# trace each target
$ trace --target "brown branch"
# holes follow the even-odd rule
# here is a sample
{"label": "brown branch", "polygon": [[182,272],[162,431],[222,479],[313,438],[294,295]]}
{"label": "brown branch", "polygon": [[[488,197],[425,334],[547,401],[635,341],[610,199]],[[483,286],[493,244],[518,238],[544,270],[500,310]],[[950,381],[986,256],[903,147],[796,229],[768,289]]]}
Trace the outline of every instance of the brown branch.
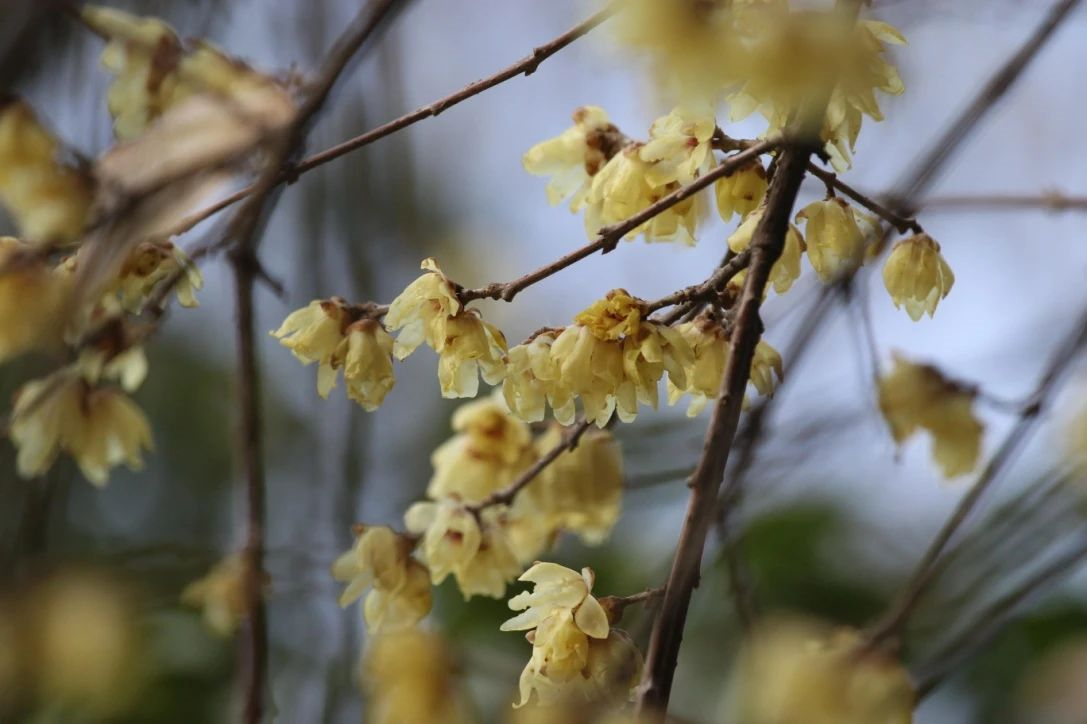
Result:
{"label": "brown branch", "polygon": [[477,516],[485,509],[497,505],[510,505],[518,494],[553,462],[564,453],[575,448],[592,423],[588,420],[583,420],[567,428],[562,440],[507,486],[492,493],[485,498],[476,503],[466,506],[467,510]]}
{"label": "brown branch", "polygon": [[966,194],[939,196],[921,201],[918,205],[927,210],[949,211],[978,209],[1005,210],[1036,209],[1055,212],[1070,211],[1087,211],[1087,196],[1070,196],[1057,191],[1051,191],[1038,194],[1006,194],[972,195]]}
{"label": "brown branch", "polygon": [[726,159],[720,165],[689,184],[678,189],[625,220],[603,228],[599,231],[596,240],[545,266],[516,279],[503,283],[493,283],[480,288],[463,290],[460,295],[461,301],[465,303],[473,300],[487,298],[509,302],[522,290],[550,276],[599,251],[606,253],[612,250],[625,235],[671,207],[739,169],[751,160],[776,148],[780,143],[776,138],[757,143]]}
{"label": "brown branch", "polygon": [[614,596],[606,596],[598,598],[600,603],[607,613],[609,622],[614,624],[620,621],[626,608],[630,606],[649,603],[661,597],[664,593],[664,587],[657,587],[624,597]]}
{"label": "brown branch", "polygon": [[332,88],[350,61],[374,34],[397,5],[397,0],[375,0],[361,11],[353,23],[335,43],[292,121],[273,143],[263,171],[252,187],[251,195],[231,220],[221,244],[233,244],[230,255],[235,283],[238,406],[239,412],[238,455],[246,475],[246,541],[244,551],[247,572],[248,624],[244,720],[250,724],[259,724],[263,719],[268,657],[267,616],[263,592],[266,501],[260,397],[259,367],[256,355],[254,287],[261,268],[256,253],[264,223],[274,202],[273,193],[290,158],[302,144],[309,124],[325,103]]}
{"label": "brown branch", "polygon": [[966,522],[984,493],[1024,445],[1038,422],[1041,412],[1069,365],[1087,344],[1087,309],[1079,317],[1070,333],[1054,355],[1031,397],[1033,402],[1023,409],[1018,420],[972,486],[943,525],[920,560],[903,591],[889,611],[869,632],[869,645],[873,647],[899,634],[934,577],[945,549],[961,526]]}
{"label": "brown branch", "polygon": [[730,280],[742,270],[748,267],[751,254],[749,249],[733,256],[723,264],[704,282],[684,288],[652,302],[647,303],[645,313],[648,314],[668,306],[686,305],[697,302],[710,300],[717,294],[722,291]]}
{"label": "brown branch", "polygon": [[[466,100],[517,76],[532,74],[542,62],[590,32],[610,17],[617,9],[616,5],[610,5],[556,38],[534,49],[532,53],[489,77],[476,81],[449,95],[428,104],[373,129],[302,159],[288,169],[283,169],[276,177],[276,184],[292,183],[302,174],[423,120],[437,115]],[[256,184],[241,189],[210,206],[185,218],[172,230],[170,235],[177,235],[190,230],[201,222],[245,198],[256,191]]]}
{"label": "brown branch", "polygon": [[839,179],[836,173],[824,169],[813,162],[809,164],[808,172],[820,179],[826,186],[852,199],[891,225],[901,234],[909,232],[916,234],[925,233],[917,219],[911,216],[904,216]]}
{"label": "brown branch", "polygon": [[729,359],[704,442],[702,455],[689,483],[692,491],[661,608],[653,629],[641,684],[638,688],[637,709],[639,713],[666,711],[692,591],[698,582],[704,544],[714,513],[714,497],[722,480],[738,422],[755,349],[762,331],[759,309],[771,268],[782,252],[792,210],[814,146],[810,142],[802,146],[788,146],[779,154],[777,169],[768,194],[766,210],[755,231],[751,246],[751,258],[732,335]]}

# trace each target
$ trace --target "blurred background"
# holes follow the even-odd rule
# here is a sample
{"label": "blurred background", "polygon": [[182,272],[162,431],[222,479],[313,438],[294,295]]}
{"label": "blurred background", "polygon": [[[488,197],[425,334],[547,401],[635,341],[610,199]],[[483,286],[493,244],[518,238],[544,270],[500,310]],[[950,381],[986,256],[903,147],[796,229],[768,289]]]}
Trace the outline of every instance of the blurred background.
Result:
{"label": "blurred background", "polygon": [[[819,293],[810,266],[793,292],[766,305],[767,339],[785,355],[786,382],[770,411],[732,528],[764,608],[808,612],[842,624],[863,625],[883,610],[971,479],[942,480],[922,435],[897,451],[874,404],[872,350],[861,330],[868,315],[880,365],[897,349],[1009,401],[1029,396],[1052,351],[1087,303],[1087,255],[1081,210],[934,207],[919,214],[956,273],[956,285],[935,317],[915,324],[893,306],[877,273],[843,301],[797,365],[787,354],[803,311]],[[176,310],[148,349],[152,373],[135,398],[152,419],[156,449],[143,473],[115,471],[106,490],[94,489],[64,460],[41,480],[16,479],[11,445],[0,441],[0,664],[0,716],[18,701],[18,721],[226,721],[236,715],[235,642],[215,637],[178,598],[183,587],[241,545],[239,480],[232,462],[232,312],[229,268],[213,259],[196,310]],[[644,137],[651,121],[669,110],[640,61],[615,47],[606,26],[522,77],[313,172],[286,190],[268,227],[261,256],[288,290],[285,299],[259,290],[259,328],[272,330],[290,311],[322,296],[388,302],[417,274],[420,259],[434,255],[451,277],[471,287],[515,277],[585,243],[581,218],[547,204],[543,181],[521,170],[522,152],[565,129],[578,105],[601,105],[628,135]],[[272,709],[280,722],[356,722],[363,714],[356,669],[363,636],[357,609],[340,610],[328,566],[350,544],[353,522],[400,524],[403,510],[421,496],[430,475],[429,452],[447,437],[454,402],[440,399],[433,355],[424,350],[397,367],[398,383],[378,413],[366,413],[337,395],[324,402],[315,395],[315,375],[266,335],[260,343],[267,439]],[[918,722],[1087,722],[1087,620],[1081,579],[1046,585],[999,617],[980,613],[1086,535],[1084,489],[1060,476],[1065,424],[1084,400],[1076,380],[1060,391],[1026,450],[1006,473],[914,620],[904,651],[912,671],[942,683],[919,708]],[[416,1],[400,14],[379,44],[343,81],[309,139],[311,152],[362,132],[504,67],[589,14],[593,6],[578,1]],[[888,191],[1044,16],[1050,4],[1039,0],[876,0],[876,15],[903,30],[911,44],[894,52],[907,92],[881,101],[888,120],[865,125],[847,181],[868,192]],[[1077,69],[1087,68],[1087,12],[1076,12],[960,150],[930,193],[935,198],[966,194],[1087,194],[1087,145],[1082,141],[1083,85]],[[683,480],[697,458],[707,417],[688,420],[680,403],[619,427],[628,480],[624,515],[608,544],[594,548],[561,540],[554,560],[597,570],[599,592],[623,596],[663,582],[688,496]],[[0,87],[24,95],[60,136],[91,157],[113,142],[104,99],[109,77],[98,65],[101,42],[42,2],[7,0],[0,29]],[[512,304],[479,304],[514,344],[543,325],[560,325],[612,287],[651,299],[704,279],[722,255],[729,229],[713,216],[693,249],[627,242],[528,289]],[[108,4],[164,18],[183,36],[204,37],[263,70],[311,70],[359,8],[355,0],[151,0]],[[680,661],[672,708],[685,723],[723,722],[723,692],[737,633],[720,539],[711,537]],[[438,590],[432,621],[449,635],[468,689],[485,721],[503,721],[529,647],[520,636],[497,631],[507,612],[504,601],[462,599],[450,580]],[[9,652],[35,626],[48,631],[37,657],[55,672],[43,698],[27,708],[17,682],[37,663]],[[979,401],[988,454],[1017,419],[1005,409]],[[29,358],[0,369],[3,399],[48,362]],[[186,247],[223,230],[214,218],[178,241]],[[960,641],[980,615],[1007,626]],[[748,122],[725,128],[734,137],[753,137],[761,126]],[[627,627],[644,646],[649,625],[634,618]],[[812,183],[801,204],[824,193]]]}

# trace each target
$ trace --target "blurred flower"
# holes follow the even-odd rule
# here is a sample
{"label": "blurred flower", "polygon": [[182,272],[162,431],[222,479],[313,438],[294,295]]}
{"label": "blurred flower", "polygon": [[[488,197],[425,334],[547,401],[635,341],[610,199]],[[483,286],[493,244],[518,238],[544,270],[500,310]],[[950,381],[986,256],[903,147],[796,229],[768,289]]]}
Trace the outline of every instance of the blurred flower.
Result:
{"label": "blurred flower", "polygon": [[360,598],[367,588],[371,588],[364,604],[363,613],[368,629],[372,633],[412,627],[428,614],[432,604],[429,576],[426,568],[410,556],[415,543],[411,538],[397,534],[386,526],[359,527],[354,547],[337,558],[332,567],[332,575],[337,581],[349,583],[339,598],[340,607],[345,607]]}
{"label": "blurred flower", "polygon": [[505,531],[506,513],[504,506],[490,506],[479,512],[478,516],[453,498],[443,498],[437,501],[424,501],[413,504],[405,513],[405,525],[410,532],[423,535],[422,551],[434,585],[439,585],[450,573],[454,576],[465,600],[477,594],[500,599],[505,593],[507,584],[522,570]]}
{"label": "blurred flower", "polygon": [[929,430],[933,440],[933,454],[945,477],[950,478],[970,472],[975,468],[981,449],[983,426],[975,416],[972,409],[975,392],[947,379],[935,367],[912,363],[896,355],[894,369],[879,381],[879,406],[896,442],[901,444],[919,429]]}
{"label": "blurred flower", "polygon": [[915,694],[908,674],[900,662],[877,651],[864,651],[861,634],[851,629],[833,629],[803,620],[769,619],[756,628],[744,646],[730,678],[728,719],[747,724],[907,724],[912,723]]}
{"label": "blurred flower", "polygon": [[44,259],[28,245],[12,237],[0,237],[0,363],[31,350],[59,342],[62,325],[59,318],[67,296],[68,287],[63,278],[51,273]]}
{"label": "blurred flower", "polygon": [[168,241],[158,242],[141,242],[133,251],[124,264],[116,284],[122,306],[131,313],[139,313],[158,284],[168,279],[176,279],[173,290],[181,306],[189,308],[199,306],[194,293],[203,287],[203,279],[200,271],[180,248]]}
{"label": "blurred flower", "polygon": [[641,160],[650,164],[646,170],[645,179],[650,186],[655,188],[678,182],[681,186],[688,184],[708,170],[713,160],[710,143],[717,125],[711,107],[678,106],[667,115],[655,120],[650,129],[650,140],[639,148],[638,153]]}
{"label": "blurred flower", "polygon": [[372,724],[466,724],[472,720],[467,714],[459,692],[460,687],[453,677],[453,663],[441,638],[434,634],[410,629],[393,633],[387,633],[374,637],[363,659],[363,682],[368,693],[366,721]]}
{"label": "blurred flower", "polygon": [[[790,224],[786,234],[782,253],[773,266],[768,280],[778,294],[783,294],[789,290],[800,274],[801,255],[805,248],[805,243],[799,231],[795,225]],[[738,227],[728,238],[729,248],[737,254],[750,248],[756,228],[763,216],[766,207],[760,206],[746,216]]]}
{"label": "blurred flower", "polygon": [[454,496],[468,503],[477,503],[491,493],[508,485],[535,460],[531,432],[526,424],[509,413],[504,407],[500,395],[486,398],[461,405],[452,416],[452,427],[458,434],[440,445],[431,456],[434,472],[427,489],[427,495],[432,499]]}
{"label": "blurred flower", "polygon": [[746,217],[759,206],[765,197],[768,186],[766,173],[760,161],[752,160],[751,162],[716,182],[714,186],[718,212],[727,224],[735,213],[742,218]]}
{"label": "blurred flower", "polygon": [[1023,680],[1019,683],[1016,709],[1017,715],[1011,721],[1040,724],[1080,724],[1087,707],[1087,639],[1080,635],[1070,640],[1057,644],[1042,654],[1039,660],[1029,667]]}
{"label": "blurred flower", "polygon": [[593,177],[605,164],[629,140],[610,122],[605,110],[595,106],[587,106],[576,109],[573,115],[574,125],[558,136],[539,143],[525,153],[521,163],[530,174],[552,176],[546,188],[549,201],[553,206],[572,196],[570,207],[574,213],[582,208]]}
{"label": "blurred flower", "polygon": [[809,259],[813,267],[823,281],[829,283],[854,272],[864,260],[866,234],[860,224],[868,223],[866,217],[840,198],[836,197],[810,203],[796,215],[797,221],[805,220],[805,237]]}
{"label": "blurred flower", "polygon": [[142,450],[152,448],[150,427],[142,411],[122,391],[112,388],[98,388],[90,386],[76,368],[68,367],[45,378],[26,383],[17,391],[10,431],[11,439],[18,450],[17,469],[22,477],[32,477],[44,473],[52,464],[60,451],[66,452],[74,458],[84,476],[95,485],[102,486],[107,482],[110,469],[123,463],[133,470],[142,469]]}
{"label": "blurred flower", "polygon": [[[578,533],[588,544],[599,544],[609,535],[620,514],[624,479],[621,450],[618,441],[607,431],[590,429],[582,435],[576,447],[560,455],[541,472],[520,494],[514,504],[513,515],[532,519],[547,527],[549,532],[566,530]],[[535,442],[538,455],[543,455],[563,442],[565,432],[558,424],[552,424]]]}
{"label": "blurred flower", "polygon": [[37,242],[73,241],[80,235],[86,223],[93,187],[87,176],[76,168],[60,161],[61,145],[39,122],[31,108],[22,100],[0,100],[0,202],[13,216],[22,236]]}
{"label": "blurred flower", "polygon": [[780,354],[770,345],[761,339],[755,347],[750,374],[750,381],[759,393],[765,396],[771,396],[777,384],[783,378],[783,361]]}
{"label": "blurred flower", "polygon": [[207,626],[218,635],[226,637],[234,634],[240,622],[249,614],[249,586],[263,586],[267,584],[267,578],[259,583],[251,579],[245,554],[236,554],[227,557],[218,562],[207,575],[188,584],[182,591],[181,601],[186,605],[202,609]]}
{"label": "blurred flower", "polygon": [[940,300],[946,297],[954,283],[954,274],[940,252],[940,245],[926,234],[917,234],[901,241],[895,245],[883,268],[883,280],[896,308],[904,306],[911,319],[917,322],[926,311],[931,318]]}

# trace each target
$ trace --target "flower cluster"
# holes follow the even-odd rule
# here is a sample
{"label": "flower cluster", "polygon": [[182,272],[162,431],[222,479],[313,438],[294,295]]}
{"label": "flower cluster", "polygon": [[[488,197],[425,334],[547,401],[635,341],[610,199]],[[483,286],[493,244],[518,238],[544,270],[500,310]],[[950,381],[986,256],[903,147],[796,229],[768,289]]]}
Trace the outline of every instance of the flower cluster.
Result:
{"label": "flower cluster", "polygon": [[411,538],[398,534],[384,526],[360,526],[356,531],[357,536],[354,546],[338,558],[333,565],[332,572],[335,579],[348,584],[340,597],[340,605],[345,607],[358,599],[369,588],[363,608],[363,616],[370,631],[375,632],[412,627],[428,614],[432,605],[429,576],[425,567],[410,556],[415,544]]}
{"label": "flower cluster", "polygon": [[934,458],[946,477],[950,478],[970,472],[975,468],[980,454],[984,427],[973,413],[974,391],[946,378],[934,367],[910,362],[896,355],[894,369],[879,381],[879,406],[896,442],[901,444],[921,428],[927,430],[932,437]]}
{"label": "flower cluster", "polygon": [[580,574],[555,563],[537,562],[518,579],[533,583],[535,590],[512,597],[508,605],[513,611],[523,611],[501,625],[502,631],[529,631],[526,636],[532,645],[532,654],[520,678],[520,700],[516,707],[527,705],[535,692],[538,702],[545,705],[572,699],[589,700],[615,697],[617,693],[626,698],[638,675],[642,657],[626,635],[611,628],[606,610],[592,594],[594,571],[585,567]]}
{"label": "flower cluster", "polygon": [[[696,416],[703,410],[708,402],[718,397],[731,350],[728,332],[716,314],[711,311],[700,315],[692,321],[679,324],[676,329],[686,341],[692,351],[692,359],[686,375],[687,385],[682,387],[669,380],[669,404],[675,404],[684,394],[689,395],[691,399],[687,412],[687,416]],[[756,346],[750,373],[750,381],[760,395],[770,396],[783,375],[783,361],[779,353],[765,341],[760,340]]]}
{"label": "flower cluster", "polygon": [[666,370],[671,381],[679,387],[686,386],[686,371],[692,364],[691,350],[680,334],[669,326],[645,318],[645,303],[621,289],[612,291],[575,317],[575,323],[554,336],[549,333],[511,350],[511,359],[518,359],[518,367],[506,384],[506,394],[514,411],[526,409],[534,419],[541,410],[541,401],[546,398],[552,406],[555,417],[561,424],[571,424],[574,416],[574,397],[581,399],[587,418],[603,428],[615,413],[625,422],[635,419],[639,402],[656,407],[658,399],[657,387]]}
{"label": "flower cluster", "polygon": [[393,340],[380,322],[374,319],[367,308],[350,305],[338,297],[324,300],[315,300],[306,307],[292,312],[273,334],[304,364],[318,363],[317,387],[319,396],[326,399],[336,383],[342,368],[348,398],[370,411],[377,409],[396,382],[392,364]]}

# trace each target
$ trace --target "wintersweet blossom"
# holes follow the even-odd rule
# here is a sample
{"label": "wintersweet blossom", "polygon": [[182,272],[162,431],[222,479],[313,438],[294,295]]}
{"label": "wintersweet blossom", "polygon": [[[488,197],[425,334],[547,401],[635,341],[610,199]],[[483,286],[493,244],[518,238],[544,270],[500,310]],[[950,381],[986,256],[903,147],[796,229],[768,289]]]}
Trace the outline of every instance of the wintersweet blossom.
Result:
{"label": "wintersweet blossom", "polygon": [[371,642],[364,656],[363,681],[368,694],[366,698],[366,721],[371,724],[467,724],[472,721],[460,696],[458,684],[453,675],[454,663],[443,641],[438,635],[413,629],[377,635]]}
{"label": "wintersweet blossom", "polygon": [[14,238],[0,236],[0,363],[25,352],[59,341],[59,317],[67,295],[68,288],[63,279],[52,273],[41,254],[29,245]]}
{"label": "wintersweet blossom", "polygon": [[31,478],[47,471],[61,451],[71,454],[86,479],[100,487],[107,482],[111,468],[123,464],[133,470],[142,469],[142,451],[152,447],[150,427],[142,411],[120,390],[110,387],[91,387],[75,367],[67,367],[45,378],[28,382],[17,391],[10,430],[11,438],[18,450],[16,463],[19,475]]}
{"label": "wintersweet blossom", "polygon": [[21,236],[39,242],[74,241],[84,228],[91,202],[92,186],[87,176],[73,166],[63,162],[61,144],[41,125],[30,106],[20,100],[0,100],[0,202],[10,213],[17,225]]}
{"label": "wintersweet blossom", "polygon": [[856,271],[864,260],[866,235],[870,222],[867,217],[840,198],[835,197],[810,203],[796,215],[797,221],[806,221],[805,234],[808,256],[813,268],[824,282],[832,282]]}
{"label": "wintersweet blossom", "polygon": [[746,217],[759,206],[765,197],[768,187],[767,176],[761,162],[756,159],[716,182],[714,186],[718,212],[720,216],[726,223],[730,221],[733,215],[738,215],[742,218]]}
{"label": "wintersweet blossom", "polygon": [[524,154],[522,161],[525,170],[534,175],[545,175],[551,177],[546,189],[549,202],[554,206],[571,196],[570,209],[575,212],[582,208],[593,177],[618,151],[628,140],[610,121],[605,111],[597,106],[585,106],[575,110],[573,114],[574,125],[558,136],[535,145]]}
{"label": "wintersweet blossom", "polygon": [[182,592],[181,601],[186,605],[202,609],[205,622],[210,629],[221,636],[229,636],[235,632],[239,624],[249,611],[249,586],[267,583],[251,582],[245,557],[239,553],[227,557],[217,563],[207,575],[188,584]]}
{"label": "wintersweet blossom", "polygon": [[[770,271],[769,282],[778,294],[785,294],[800,275],[801,256],[805,248],[804,239],[795,225],[789,224],[782,253]],[[728,245],[733,252],[739,253],[749,248],[756,228],[763,216],[765,208],[760,206],[747,215],[739,226],[728,238]]]}
{"label": "wintersweet blossom", "polygon": [[140,242],[123,265],[115,286],[123,308],[132,313],[139,313],[158,284],[165,280],[177,277],[173,290],[181,306],[189,308],[199,306],[194,293],[203,287],[203,275],[182,250],[170,241],[150,242]]}
{"label": "wintersweet blossom", "polygon": [[[599,544],[609,535],[620,514],[622,498],[623,476],[622,454],[618,441],[607,431],[590,429],[582,435],[576,447],[558,456],[518,497],[514,505],[514,513],[524,510],[524,516],[543,521],[551,531],[573,531],[589,544]],[[553,423],[534,443],[541,456],[561,444],[566,433],[559,425]]]}
{"label": "wintersweet blossom", "polygon": [[655,120],[650,129],[650,140],[638,149],[639,158],[650,165],[645,170],[645,180],[653,189],[675,183],[686,185],[709,169],[712,162],[711,141],[717,124],[710,107],[678,106],[667,115]]}
{"label": "wintersweet blossom", "polygon": [[422,551],[434,585],[439,585],[448,575],[453,575],[465,599],[478,595],[499,598],[503,596],[508,582],[513,580],[521,570],[505,529],[506,511],[503,506],[490,506],[476,514],[453,498],[444,498],[437,501],[424,501],[413,504],[405,513],[405,525],[410,532],[423,536]]}
{"label": "wintersweet blossom", "polygon": [[432,605],[429,575],[425,567],[411,556],[414,541],[383,526],[360,526],[353,547],[338,558],[331,567],[334,579],[348,584],[340,597],[340,606],[345,607],[358,599],[369,589],[363,608],[363,616],[371,633],[412,627],[428,614]]}
{"label": "wintersweet blossom", "polygon": [[533,646],[532,655],[521,676],[519,707],[528,703],[534,690],[542,703],[555,698],[554,688],[568,682],[579,685],[589,660],[589,639],[607,639],[610,629],[607,614],[596,598],[590,595],[595,577],[591,569],[585,567],[580,574],[555,563],[538,562],[522,574],[518,580],[532,582],[535,590],[523,592],[511,598],[508,605],[512,610],[523,612],[501,624],[502,631],[530,631],[529,638]]}
{"label": "wintersweet blossom", "polygon": [[946,378],[935,367],[910,362],[896,354],[894,368],[879,381],[879,406],[896,442],[901,444],[921,428],[930,432],[933,443],[933,455],[945,477],[950,478],[970,472],[975,468],[980,454],[984,427],[973,413],[974,391]]}
{"label": "wintersweet blossom", "polygon": [[452,428],[458,433],[438,447],[431,456],[434,472],[427,489],[427,495],[433,499],[454,496],[468,503],[478,502],[494,491],[508,485],[535,460],[536,454],[528,425],[508,412],[498,395],[463,404],[457,409],[452,418]]}
{"label": "wintersweet blossom", "polygon": [[379,321],[371,318],[362,318],[346,326],[343,338],[333,354],[330,366],[334,369],[342,368],[348,398],[352,400],[368,411],[374,411],[381,405],[385,397],[395,384],[392,357],[394,341]]}
{"label": "wintersweet blossom", "polygon": [[948,295],[954,282],[954,274],[940,252],[940,245],[928,235],[923,233],[906,238],[895,245],[883,268],[883,280],[896,308],[904,306],[912,320],[917,321],[927,312],[931,318],[939,302]]}
{"label": "wintersweet blossom", "polygon": [[[678,325],[676,329],[687,342],[692,351],[692,359],[687,371],[687,386],[681,387],[670,380],[668,387],[668,402],[673,405],[686,394],[691,397],[687,412],[689,418],[700,414],[708,402],[718,397],[731,350],[729,335],[720,320],[714,313],[704,313],[695,319]],[[783,375],[783,361],[777,350],[764,340],[760,340],[755,347],[749,380],[759,394],[770,397]]]}
{"label": "wintersweet blossom", "polygon": [[575,417],[574,395],[562,381],[560,368],[553,357],[551,349],[560,330],[546,330],[535,335],[525,342],[509,349],[507,356],[507,375],[503,383],[503,395],[510,411],[526,422],[538,422],[544,420],[547,404],[553,408],[556,419],[571,420]]}
{"label": "wintersweet blossom", "polygon": [[865,649],[862,635],[853,629],[835,629],[804,620],[772,619],[761,624],[753,633],[742,649],[729,680],[729,720],[754,724],[910,724],[917,697],[910,678],[902,663],[881,652]]}
{"label": "wintersweet blossom", "polygon": [[[691,350],[681,335],[669,326],[643,319],[644,303],[620,289],[612,291],[575,317],[575,324],[565,329],[551,346],[552,359],[558,364],[561,382],[574,394],[581,398],[587,418],[602,428],[615,412],[624,423],[636,418],[638,402],[657,407],[657,387],[665,372],[676,385],[682,387],[686,385],[686,370],[691,364]],[[570,424],[573,420],[556,417],[561,424]]]}

